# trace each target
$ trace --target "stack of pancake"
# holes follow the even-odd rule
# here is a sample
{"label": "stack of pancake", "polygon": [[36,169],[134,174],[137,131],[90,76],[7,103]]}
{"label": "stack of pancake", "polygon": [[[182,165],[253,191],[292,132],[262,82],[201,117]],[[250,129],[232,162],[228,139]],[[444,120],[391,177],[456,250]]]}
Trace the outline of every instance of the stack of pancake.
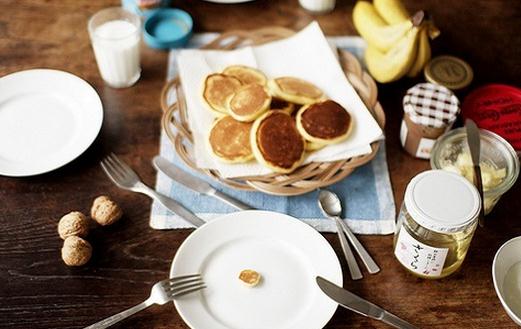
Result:
{"label": "stack of pancake", "polygon": [[338,143],[348,138],[352,125],[352,118],[348,111],[336,102],[327,98],[323,92],[311,83],[294,77],[280,77],[269,80],[260,70],[240,65],[226,67],[222,72],[209,75],[204,79],[202,97],[205,105],[216,119],[209,133],[209,150],[220,161],[228,163],[243,163],[255,159],[263,165],[278,173],[289,173],[299,167],[303,160],[306,152],[311,152],[327,145]]}

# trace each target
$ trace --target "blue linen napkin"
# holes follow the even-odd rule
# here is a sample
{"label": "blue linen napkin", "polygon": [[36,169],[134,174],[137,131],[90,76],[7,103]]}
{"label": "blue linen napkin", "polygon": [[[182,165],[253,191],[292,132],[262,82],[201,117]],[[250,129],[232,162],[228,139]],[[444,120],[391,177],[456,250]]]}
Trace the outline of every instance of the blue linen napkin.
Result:
{"label": "blue linen napkin", "polygon": [[[390,181],[385,153],[385,146],[383,142],[380,149],[373,161],[357,169],[345,179],[327,188],[338,194],[342,202],[347,223],[355,233],[364,234],[389,234],[394,232],[395,205]],[[249,192],[230,189],[207,177],[187,168],[177,156],[166,134],[162,130],[160,141],[160,155],[192,174],[206,180],[219,190],[255,208],[285,213],[300,219],[323,232],[333,232],[337,230],[333,221],[323,218],[317,203],[317,190],[300,196],[288,197],[273,196],[258,192]],[[223,214],[237,211],[220,201],[204,195],[200,195],[171,180],[165,175],[158,172],[156,183],[156,190],[172,197],[184,205],[205,220],[210,220]],[[172,229],[192,227],[192,226],[154,201],[152,207],[150,219],[150,226],[155,229]],[[355,37],[333,37],[328,40],[339,48],[347,50],[355,54],[358,58],[362,57],[365,44],[361,38]],[[207,43],[218,35],[213,33],[196,34],[187,47],[196,48]],[[178,50],[172,50],[169,55],[168,72],[168,80],[176,76],[176,59]],[[175,95],[171,95],[171,101],[175,101]]]}

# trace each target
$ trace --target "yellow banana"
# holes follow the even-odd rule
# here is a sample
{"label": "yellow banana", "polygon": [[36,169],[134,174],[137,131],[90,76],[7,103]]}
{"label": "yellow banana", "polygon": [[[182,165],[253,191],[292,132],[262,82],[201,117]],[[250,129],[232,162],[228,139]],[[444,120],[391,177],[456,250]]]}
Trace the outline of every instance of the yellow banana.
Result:
{"label": "yellow banana", "polygon": [[365,62],[370,73],[378,82],[383,83],[394,81],[402,77],[408,72],[415,60],[418,48],[418,42],[419,28],[415,26],[409,31],[405,37],[401,39],[398,43],[386,53],[382,53],[376,48],[371,45],[368,46],[365,52]]}
{"label": "yellow banana", "polygon": [[373,0],[373,4],[376,10],[383,19],[389,24],[396,24],[404,21],[409,19],[410,15],[400,0]]}
{"label": "yellow banana", "polygon": [[419,32],[418,49],[416,58],[414,62],[409,70],[407,74],[408,77],[416,77],[420,73],[431,57],[431,50],[429,42],[428,31],[428,26],[423,26]]}
{"label": "yellow banana", "polygon": [[354,26],[360,34],[367,42],[370,45],[382,52],[386,52],[391,48],[410,31],[413,26],[413,22],[409,19],[404,20],[399,23],[392,25],[388,25],[380,16],[372,4],[366,1],[358,1],[353,10],[353,16]]}

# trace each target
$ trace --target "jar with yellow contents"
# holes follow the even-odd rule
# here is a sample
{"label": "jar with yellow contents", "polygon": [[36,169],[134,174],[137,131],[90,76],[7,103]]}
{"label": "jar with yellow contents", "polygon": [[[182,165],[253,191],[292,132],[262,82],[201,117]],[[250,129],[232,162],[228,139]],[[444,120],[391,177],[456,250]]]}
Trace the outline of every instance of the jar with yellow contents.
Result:
{"label": "jar with yellow contents", "polygon": [[439,279],[447,276],[459,269],[468,251],[477,223],[477,219],[481,206],[481,202],[477,189],[464,178],[457,174],[440,170],[431,170],[419,174],[411,180],[406,189],[404,200],[398,218],[394,241],[394,254],[398,261],[409,271],[419,277],[430,279]]}

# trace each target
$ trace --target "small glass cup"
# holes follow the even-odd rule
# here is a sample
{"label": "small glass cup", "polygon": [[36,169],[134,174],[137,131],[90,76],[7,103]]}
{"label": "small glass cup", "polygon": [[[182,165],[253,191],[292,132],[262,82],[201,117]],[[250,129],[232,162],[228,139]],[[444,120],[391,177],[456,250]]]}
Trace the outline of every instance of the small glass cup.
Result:
{"label": "small glass cup", "polygon": [[300,5],[305,9],[313,14],[325,14],[331,12],[335,7],[336,0],[299,0]]}
{"label": "small glass cup", "polygon": [[[480,159],[480,163],[487,163],[496,169],[505,169],[505,176],[499,184],[489,189],[484,191],[483,197],[484,201],[484,214],[490,213],[502,195],[508,191],[516,181],[518,177],[520,169],[519,160],[517,154],[511,145],[504,139],[498,135],[490,131],[484,129],[480,129],[481,150]],[[430,163],[432,169],[443,169],[450,170],[458,165],[458,157],[463,153],[470,153],[467,142],[466,133],[465,128],[457,128],[443,135],[437,140],[432,149]]]}
{"label": "small glass cup", "polygon": [[101,10],[95,14],[89,19],[88,28],[92,46],[101,76],[108,85],[114,88],[123,88],[131,86],[139,80],[141,72],[140,56],[141,20],[139,16],[129,12],[119,7],[114,7]]}

